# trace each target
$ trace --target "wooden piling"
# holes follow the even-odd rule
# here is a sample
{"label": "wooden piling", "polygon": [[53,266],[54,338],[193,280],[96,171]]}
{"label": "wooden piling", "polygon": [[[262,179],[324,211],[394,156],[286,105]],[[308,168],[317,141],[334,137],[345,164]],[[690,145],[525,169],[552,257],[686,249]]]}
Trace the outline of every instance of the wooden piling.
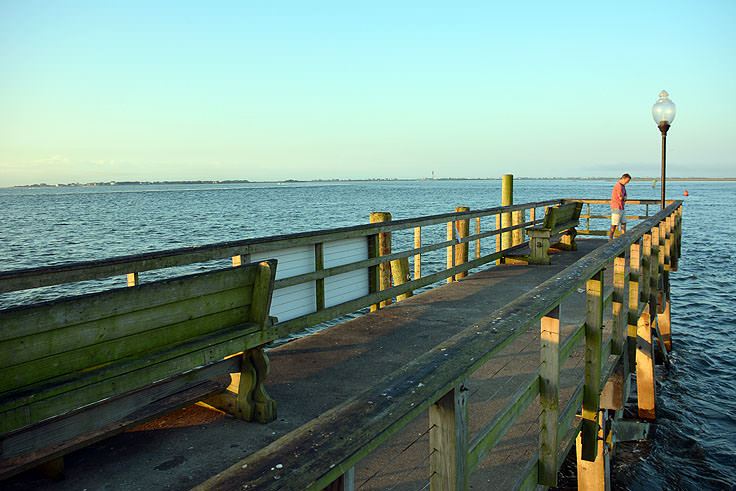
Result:
{"label": "wooden piling", "polygon": [[[381,263],[379,266],[378,291],[382,291],[391,287],[391,268],[389,263]],[[391,255],[391,232],[384,232],[378,234],[377,244],[378,254],[380,256]],[[390,212],[371,212],[370,217],[370,223],[377,223],[391,221],[391,216]],[[392,303],[391,299],[381,301],[379,306],[374,309],[374,306],[370,307],[372,311],[386,306]]]}
{"label": "wooden piling", "polygon": [[[504,174],[502,177],[502,197],[501,206],[509,206],[513,205],[513,174]],[[512,245],[512,236],[511,232],[504,232],[502,235],[502,249],[509,249]],[[506,228],[512,225],[512,212],[507,212],[501,214],[501,227]]]}
{"label": "wooden piling", "polygon": [[[522,224],[524,221],[525,210],[517,210],[512,213],[512,225],[516,226]],[[512,245],[515,246],[521,244],[523,241],[523,228],[519,228],[512,231]]]}
{"label": "wooden piling", "polygon": [[[396,259],[391,261],[391,270],[394,286],[397,286],[405,283],[411,280],[408,257]],[[413,291],[406,292],[408,293],[401,294],[396,297],[397,302],[413,296]]]}
{"label": "wooden piling", "polygon": [[605,491],[610,489],[610,477],[609,472],[610,466],[609,455],[604,446],[606,443],[603,429],[605,425],[604,416],[605,412],[601,411],[599,415],[599,425],[600,429],[597,433],[596,448],[596,457],[594,461],[589,461],[583,457],[583,443],[582,434],[579,434],[576,440],[577,470],[578,491]]}
{"label": "wooden piling", "polygon": [[637,342],[636,363],[638,410],[638,414],[640,418],[655,419],[655,392],[653,348],[652,341],[651,317],[649,311],[650,306],[644,311],[639,318],[637,328]]}
{"label": "wooden piling", "polygon": [[[469,244],[467,243],[458,244],[455,248],[455,265],[464,264],[468,262],[469,252]],[[470,222],[468,218],[455,221],[455,225],[458,239],[463,239],[469,237]],[[460,206],[455,208],[455,212],[466,212],[470,211],[470,207]],[[455,275],[456,280],[467,276],[467,272],[460,272]]]}

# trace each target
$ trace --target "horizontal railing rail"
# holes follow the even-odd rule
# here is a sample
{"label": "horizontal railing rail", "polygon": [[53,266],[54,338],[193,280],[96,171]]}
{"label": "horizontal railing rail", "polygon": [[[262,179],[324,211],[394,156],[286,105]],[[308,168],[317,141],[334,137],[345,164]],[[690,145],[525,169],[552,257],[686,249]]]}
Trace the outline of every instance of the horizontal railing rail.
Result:
{"label": "horizontal railing rail", "polygon": [[[557,472],[577,433],[581,431],[583,459],[594,460],[597,451],[601,389],[624,352],[631,349],[630,325],[644,309],[656,307],[656,297],[662,275],[677,263],[681,225],[681,201],[674,202],[615,239],[601,246],[552,278],[488,316],[489,321],[468,328],[405,365],[359,394],[257,452],[201,485],[199,489],[239,489],[245,485],[261,489],[279,489],[286,483],[292,489],[322,489],[346,473],[381,444],[425,411],[430,410],[430,430],[435,432],[431,462],[430,481],[440,489],[463,489],[467,487],[468,477],[522,413],[539,397],[540,411],[539,450],[532,455],[516,485],[522,488],[555,485]],[[519,388],[511,400],[468,446],[468,407],[466,382],[471,375],[501,350],[537,323],[541,330],[541,365],[529,382]],[[559,368],[583,340],[585,344],[584,374],[565,407],[559,408]],[[560,305],[581,287],[585,287],[586,303],[585,316],[565,339],[560,338]],[[608,308],[612,322],[611,333],[604,338],[604,312]],[[606,288],[604,270],[613,263],[612,286]],[[581,418],[575,423],[576,412],[582,408]],[[628,283],[628,300],[623,296]]]}
{"label": "horizontal railing rail", "polygon": [[[580,202],[584,204],[586,212],[580,214],[581,223],[584,219],[585,226],[577,228],[577,232],[582,235],[604,236],[608,235],[608,229],[598,230],[591,229],[590,222],[591,219],[606,219],[610,220],[611,217],[610,210],[611,199],[563,199],[563,202]],[[636,215],[627,214],[627,220],[644,220],[650,217],[650,206],[654,207],[654,209],[659,210],[661,206],[661,200],[632,200],[625,201],[629,211],[633,205],[644,205],[644,214],[634,214]],[[598,214],[591,214],[591,205],[602,205],[598,207],[605,211]],[[667,205],[674,203],[676,200],[666,200]],[[640,209],[640,206],[635,207]]]}
{"label": "horizontal railing rail", "polygon": [[[234,241],[109,258],[105,259],[33,268],[27,268],[0,272],[0,293],[113,277],[154,270],[187,265],[238,256],[269,252],[296,246],[303,246],[336,241],[344,239],[374,236],[378,234],[445,223],[449,221],[467,220],[534,208],[558,205],[562,200],[551,200],[471,211],[440,214],[422,217],[397,220],[375,224],[369,224]],[[506,231],[522,228],[525,224],[517,224],[507,230],[500,230],[465,239],[457,244],[486,237]],[[407,257],[424,251],[406,252]],[[386,262],[385,258],[377,262]]]}

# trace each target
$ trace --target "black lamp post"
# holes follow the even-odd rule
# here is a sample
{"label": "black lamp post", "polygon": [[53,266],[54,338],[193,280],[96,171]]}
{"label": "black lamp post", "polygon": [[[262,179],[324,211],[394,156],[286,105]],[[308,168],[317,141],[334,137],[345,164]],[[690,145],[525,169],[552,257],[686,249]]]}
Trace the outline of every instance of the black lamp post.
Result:
{"label": "black lamp post", "polygon": [[655,122],[658,126],[662,135],[662,155],[661,178],[661,208],[665,209],[665,189],[666,167],[666,138],[667,132],[675,116],[676,110],[675,104],[670,100],[666,91],[662,90],[659,94],[659,98],[652,108],[652,114]]}

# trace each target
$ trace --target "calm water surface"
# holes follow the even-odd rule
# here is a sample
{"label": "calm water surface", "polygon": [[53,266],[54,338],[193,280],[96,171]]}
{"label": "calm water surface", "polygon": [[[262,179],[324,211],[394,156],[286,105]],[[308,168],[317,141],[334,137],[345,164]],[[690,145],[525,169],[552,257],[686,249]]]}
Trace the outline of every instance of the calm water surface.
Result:
{"label": "calm water surface", "polygon": [[[450,212],[457,206],[484,208],[500,205],[500,181],[405,181],[400,182],[209,185],[124,186],[97,188],[0,189],[0,270],[42,266],[226,241],[367,223],[370,211],[390,211],[395,219]],[[736,241],[736,223],[722,204],[736,202],[736,182],[675,182],[668,184],[668,197],[682,197],[686,188],[691,195],[685,198],[682,255],[679,271],[671,274],[672,294],[673,363],[671,370],[658,372],[658,430],[653,441],[633,446],[614,466],[614,485],[621,489],[732,489],[736,484],[736,310]],[[515,199],[517,203],[558,198],[610,198],[611,181],[515,181]],[[25,293],[0,295],[0,308],[54,296],[54,289],[42,289]],[[632,182],[627,187],[630,199],[659,199],[659,189],[652,189],[651,182]],[[122,284],[122,278],[90,283],[90,290]],[[602,220],[591,228],[606,228],[608,223]]]}

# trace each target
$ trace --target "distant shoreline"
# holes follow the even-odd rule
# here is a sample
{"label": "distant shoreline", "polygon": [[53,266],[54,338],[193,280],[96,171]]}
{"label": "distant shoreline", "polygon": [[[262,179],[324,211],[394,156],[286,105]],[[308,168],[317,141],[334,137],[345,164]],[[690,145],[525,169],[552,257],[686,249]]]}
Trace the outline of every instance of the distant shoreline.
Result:
{"label": "distant shoreline", "polygon": [[[11,188],[43,188],[76,187],[120,186],[131,185],[201,185],[224,184],[271,184],[294,183],[339,183],[362,182],[386,182],[403,181],[407,182],[416,181],[465,181],[500,180],[500,178],[493,178],[488,177],[484,178],[385,178],[363,179],[328,179],[298,180],[294,179],[261,181],[241,180],[192,180],[170,181],[116,181],[81,183],[59,183],[55,184],[39,183],[34,184],[9,186]],[[515,177],[514,180],[570,180],[593,181],[615,181],[619,177],[564,177],[560,178],[534,177]],[[713,181],[717,182],[728,181],[736,181],[736,178],[722,178],[678,177],[676,178],[667,178],[667,181]],[[658,177],[633,178],[632,181],[661,181]]]}

